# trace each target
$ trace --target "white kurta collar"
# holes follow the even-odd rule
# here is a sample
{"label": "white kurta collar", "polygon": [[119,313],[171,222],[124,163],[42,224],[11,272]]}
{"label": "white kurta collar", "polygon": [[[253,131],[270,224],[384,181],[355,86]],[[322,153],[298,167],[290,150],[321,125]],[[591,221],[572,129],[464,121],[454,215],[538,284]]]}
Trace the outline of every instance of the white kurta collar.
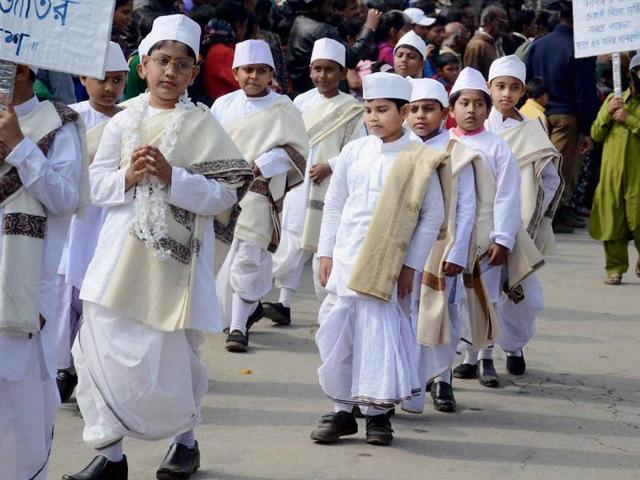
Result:
{"label": "white kurta collar", "polygon": [[[511,118],[504,117],[502,113],[498,111],[495,107],[492,107],[488,118],[485,124],[485,128],[495,133],[498,133],[504,130],[518,126],[521,122]],[[520,117],[524,119],[518,110]]]}
{"label": "white kurta collar", "polygon": [[14,111],[18,117],[26,115],[33,111],[39,103],[39,101],[35,95],[32,98],[23,103],[19,105],[14,105]]}
{"label": "white kurta collar", "polygon": [[371,134],[371,141],[377,153],[384,153],[399,152],[408,145],[411,140],[410,130],[403,128],[404,135],[395,141],[387,143],[383,143],[381,139]]}

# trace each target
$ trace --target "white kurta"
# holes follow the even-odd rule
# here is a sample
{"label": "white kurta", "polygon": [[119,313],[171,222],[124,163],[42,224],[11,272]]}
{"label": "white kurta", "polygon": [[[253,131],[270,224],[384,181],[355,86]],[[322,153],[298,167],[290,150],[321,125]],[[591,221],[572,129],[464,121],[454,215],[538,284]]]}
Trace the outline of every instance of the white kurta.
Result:
{"label": "white kurta", "polygon": [[[105,221],[99,236],[95,254],[87,270],[80,297],[84,302],[84,319],[73,349],[79,380],[76,396],[85,421],[84,440],[95,448],[102,447],[120,439],[124,435],[153,440],[166,437],[192,429],[199,421],[199,403],[207,388],[206,368],[199,358],[199,347],[202,340],[202,331],[212,332],[221,331],[222,323],[216,295],[214,272],[215,256],[215,236],[212,221],[205,221],[193,290],[191,323],[193,329],[170,332],[161,332],[100,305],[125,242],[131,232],[136,213],[133,201],[134,187],[125,192],[125,170],[120,168],[121,141],[130,113],[126,110],[116,115],[107,125],[90,171],[91,193],[93,204],[107,209]],[[231,207],[236,201],[236,191],[201,175],[188,173],[183,167],[173,167],[172,182],[168,192],[168,203],[196,214],[211,217]],[[156,115],[160,111],[149,107],[148,116]]]}
{"label": "white kurta", "polygon": [[[421,382],[418,378],[413,353],[415,337],[410,320],[398,302],[396,290],[390,302],[385,302],[360,295],[348,289],[347,284],[366,234],[386,178],[398,153],[411,142],[409,132],[405,133],[398,141],[387,143],[372,135],[352,142],[345,147],[339,156],[326,198],[317,257],[333,257],[333,268],[326,288],[332,293],[324,301],[319,314],[320,327],[315,338],[323,363],[318,371],[320,383],[325,393],[335,401],[342,403],[359,403],[386,407],[407,399],[419,391]],[[422,269],[444,219],[444,209],[442,193],[437,175],[433,175],[423,201],[418,221],[407,250],[404,264],[416,270]]]}
{"label": "white kurta", "polygon": [[[32,140],[26,138],[6,157],[6,162],[16,167],[21,180],[27,191],[43,205],[47,212],[47,226],[45,235],[40,300],[41,314],[48,321],[41,333],[31,338],[0,334],[0,464],[7,478],[31,478],[42,468],[36,479],[46,478],[46,466],[52,439],[52,431],[59,400],[55,379],[55,338],[57,330],[57,318],[56,273],[71,215],[77,207],[80,195],[79,187],[82,171],[80,140],[75,125],[68,124],[59,129],[46,157]],[[38,100],[34,97],[29,101],[14,107],[17,115],[22,116],[31,112],[38,104]]]}

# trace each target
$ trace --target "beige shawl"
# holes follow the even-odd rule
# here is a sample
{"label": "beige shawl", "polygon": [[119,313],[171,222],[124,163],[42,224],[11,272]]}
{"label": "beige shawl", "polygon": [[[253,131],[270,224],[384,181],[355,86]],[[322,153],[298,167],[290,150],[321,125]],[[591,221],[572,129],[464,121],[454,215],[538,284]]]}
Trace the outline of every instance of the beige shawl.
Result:
{"label": "beige shawl", "polygon": [[253,114],[225,127],[228,134],[238,147],[248,163],[252,165],[259,156],[268,151],[278,147],[283,148],[290,158],[291,168],[287,173],[270,178],[258,177],[253,183],[249,191],[239,205],[239,214],[237,209],[232,215],[237,217],[237,222],[233,236],[251,242],[271,251],[275,251],[280,240],[280,221],[279,217],[286,192],[303,181],[308,151],[308,138],[301,115],[289,98],[281,95],[271,107]]}
{"label": "beige shawl", "polygon": [[[132,232],[127,239],[100,304],[130,317],[139,322],[161,331],[173,331],[190,328],[192,297],[195,286],[195,276],[204,223],[212,219],[167,204],[166,218],[168,234],[160,242],[162,247],[171,251],[171,257],[164,261],[154,256],[154,251],[150,248]],[[185,168],[188,172],[216,180],[237,190],[238,200],[242,197],[254,176],[235,145],[206,108],[200,106],[186,112],[183,122],[184,127],[179,134],[170,159],[173,166]],[[144,119],[140,125],[140,143],[160,147],[166,125],[171,119],[172,109],[149,118]]]}
{"label": "beige shawl", "polygon": [[[319,107],[307,111],[303,118],[309,137],[309,146],[316,148],[315,164],[327,164],[330,159],[338,156],[342,148],[357,137],[363,126],[363,106],[349,95],[341,94],[324,103]],[[317,249],[325,197],[330,182],[328,178],[319,185],[311,182],[309,189],[309,195],[301,242],[303,249],[314,253]]]}
{"label": "beige shawl", "polygon": [[[443,165],[448,163],[449,154],[417,143],[412,142],[399,153],[385,181],[366,235],[358,254],[355,266],[347,286],[352,290],[387,302],[391,300],[406,254],[412,234],[415,229],[431,175]],[[440,232],[444,239],[445,230]],[[442,226],[446,229],[446,220]]]}

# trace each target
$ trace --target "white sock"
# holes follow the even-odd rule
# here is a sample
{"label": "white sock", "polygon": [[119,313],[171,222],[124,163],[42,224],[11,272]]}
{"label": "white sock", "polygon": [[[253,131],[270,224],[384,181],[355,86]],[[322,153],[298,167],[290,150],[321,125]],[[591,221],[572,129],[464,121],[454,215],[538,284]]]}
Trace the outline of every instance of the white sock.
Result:
{"label": "white sock", "polygon": [[120,462],[123,458],[123,451],[122,440],[121,440],[105,448],[101,449],[96,449],[97,453],[105,457],[109,461],[115,463]]}
{"label": "white sock", "polygon": [[479,360],[492,360],[493,358],[493,346],[489,346],[480,350],[478,357]]}
{"label": "white sock", "polygon": [[295,294],[295,290],[287,288],[281,288],[280,293],[279,302],[285,307],[290,309],[291,305],[293,298]]}
{"label": "white sock", "polygon": [[185,446],[190,449],[195,448],[196,443],[193,429],[183,433],[172,437],[171,444],[177,443]]}
{"label": "white sock", "polygon": [[252,314],[257,306],[257,302],[248,303],[241,299],[235,292],[232,297],[232,306],[231,323],[229,329],[230,332],[237,330],[241,331],[244,335],[246,332],[246,326],[248,317]]}
{"label": "white sock", "polygon": [[516,351],[510,352],[506,352],[507,357],[523,357],[523,353],[521,349]]}
{"label": "white sock", "polygon": [[353,410],[353,405],[351,405],[335,402],[334,405],[334,411],[335,413],[342,412],[346,412],[351,413]]}
{"label": "white sock", "polygon": [[434,384],[440,382],[445,383],[450,385],[451,383],[451,371],[452,370],[448,369],[447,370],[433,380]]}
{"label": "white sock", "polygon": [[465,356],[463,362],[465,364],[476,365],[478,362],[478,351],[474,350],[468,350],[465,352]]}

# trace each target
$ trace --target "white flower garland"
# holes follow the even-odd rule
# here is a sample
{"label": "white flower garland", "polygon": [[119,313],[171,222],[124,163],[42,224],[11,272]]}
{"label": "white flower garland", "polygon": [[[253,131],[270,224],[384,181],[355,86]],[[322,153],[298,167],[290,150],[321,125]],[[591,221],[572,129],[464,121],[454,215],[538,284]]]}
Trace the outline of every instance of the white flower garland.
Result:
{"label": "white flower garland", "polygon": [[[167,205],[167,186],[159,181],[155,177],[150,176],[135,186],[135,203],[136,219],[133,226],[133,231],[138,238],[146,242],[148,248],[152,248],[156,257],[163,261],[170,257],[171,251],[161,246],[160,240],[167,237],[166,209]],[[132,156],[135,149],[141,146],[140,133],[140,124],[146,116],[149,106],[149,93],[141,94],[137,101],[127,108],[129,120],[123,137],[124,153],[124,168],[128,168],[131,163]],[[159,149],[169,163],[183,124],[184,114],[195,107],[185,92],[180,98],[164,131]]]}

